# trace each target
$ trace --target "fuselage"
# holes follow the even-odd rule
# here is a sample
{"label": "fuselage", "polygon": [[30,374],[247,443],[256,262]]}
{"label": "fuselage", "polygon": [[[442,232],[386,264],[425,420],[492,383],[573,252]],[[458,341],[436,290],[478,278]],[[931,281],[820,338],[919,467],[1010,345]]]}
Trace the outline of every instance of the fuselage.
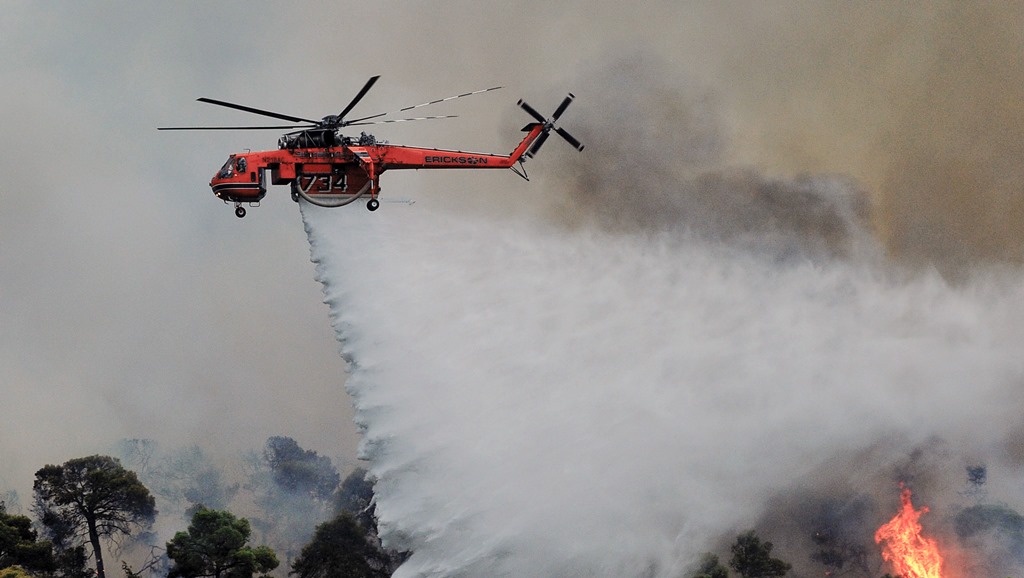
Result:
{"label": "fuselage", "polygon": [[[502,155],[377,143],[365,138],[360,141],[353,139],[342,139],[338,145],[303,148],[285,146],[276,150],[232,154],[211,180],[210,185],[215,195],[226,202],[241,203],[257,203],[264,197],[267,191],[267,170],[270,175],[269,183],[275,185],[291,185],[310,195],[348,195],[368,193],[374,199],[379,189],[379,176],[386,171],[406,169],[495,169],[510,168],[521,159],[523,154],[545,127],[537,123],[526,126],[527,135],[510,155]],[[283,144],[302,141],[298,139],[289,140],[282,139]]]}

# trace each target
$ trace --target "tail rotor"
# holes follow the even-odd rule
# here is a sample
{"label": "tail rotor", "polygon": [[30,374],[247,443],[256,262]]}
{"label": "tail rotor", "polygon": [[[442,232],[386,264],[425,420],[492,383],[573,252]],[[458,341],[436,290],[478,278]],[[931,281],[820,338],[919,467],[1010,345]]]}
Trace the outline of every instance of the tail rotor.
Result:
{"label": "tail rotor", "polygon": [[526,153],[526,156],[532,158],[539,150],[546,140],[552,129],[571,145],[579,151],[584,150],[584,145],[567,131],[559,127],[555,127],[555,123],[575,98],[573,94],[569,93],[554,112],[550,118],[546,118],[535,109],[523,100],[519,100],[518,105],[543,125],[543,130]]}

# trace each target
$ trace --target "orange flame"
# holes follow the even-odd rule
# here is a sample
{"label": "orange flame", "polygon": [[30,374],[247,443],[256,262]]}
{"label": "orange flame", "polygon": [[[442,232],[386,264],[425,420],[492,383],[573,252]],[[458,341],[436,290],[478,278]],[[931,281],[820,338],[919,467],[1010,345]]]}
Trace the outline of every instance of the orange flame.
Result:
{"label": "orange flame", "polygon": [[922,527],[919,521],[920,516],[929,511],[927,507],[915,510],[911,501],[911,491],[901,485],[901,508],[899,513],[875,532],[875,543],[885,542],[882,553],[883,559],[891,564],[896,574],[907,578],[941,578],[941,568],[943,560],[936,541],[932,539],[921,536]]}

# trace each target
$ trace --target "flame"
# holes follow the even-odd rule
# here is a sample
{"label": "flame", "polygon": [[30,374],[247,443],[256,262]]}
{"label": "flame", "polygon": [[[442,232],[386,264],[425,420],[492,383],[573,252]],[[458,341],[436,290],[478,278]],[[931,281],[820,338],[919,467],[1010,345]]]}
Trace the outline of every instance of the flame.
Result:
{"label": "flame", "polygon": [[918,518],[929,511],[927,507],[915,510],[911,501],[911,491],[901,485],[901,507],[899,513],[875,532],[875,543],[885,542],[882,553],[883,559],[891,564],[896,575],[908,578],[942,578],[941,569],[943,560],[936,541],[921,535],[922,528]]}

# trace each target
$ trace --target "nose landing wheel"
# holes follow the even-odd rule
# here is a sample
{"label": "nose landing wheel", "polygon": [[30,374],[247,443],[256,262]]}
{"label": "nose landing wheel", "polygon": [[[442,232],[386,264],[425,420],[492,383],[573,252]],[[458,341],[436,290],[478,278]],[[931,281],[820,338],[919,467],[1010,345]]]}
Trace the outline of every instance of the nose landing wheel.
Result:
{"label": "nose landing wheel", "polygon": [[245,217],[246,213],[246,212],[245,208],[240,205],[236,205],[235,211],[235,215],[239,218],[241,218]]}
{"label": "nose landing wheel", "polygon": [[374,211],[378,209],[380,204],[378,200],[374,198],[371,198],[367,203],[367,209],[370,211]]}

